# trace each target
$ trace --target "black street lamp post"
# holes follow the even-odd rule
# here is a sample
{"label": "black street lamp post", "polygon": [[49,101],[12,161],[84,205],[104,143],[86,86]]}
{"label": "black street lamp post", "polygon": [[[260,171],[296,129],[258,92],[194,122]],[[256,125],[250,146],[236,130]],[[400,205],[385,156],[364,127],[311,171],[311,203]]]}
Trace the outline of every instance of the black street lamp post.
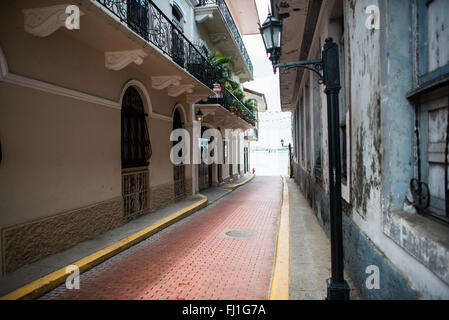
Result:
{"label": "black street lamp post", "polygon": [[315,60],[283,63],[279,64],[281,49],[280,43],[282,27],[281,21],[273,17],[269,14],[264,24],[259,28],[267,51],[273,64],[274,72],[276,72],[276,68],[283,68],[286,70],[299,67],[310,70],[318,74],[320,83],[324,84],[327,97],[328,125],[329,159],[330,204],[331,242],[331,278],[327,280],[327,300],[349,300],[350,287],[344,279],[343,235],[342,220],[341,189],[340,133],[339,130],[339,93],[341,88],[340,83],[339,57],[338,46],[331,38],[327,38],[322,51],[322,55],[320,60]]}

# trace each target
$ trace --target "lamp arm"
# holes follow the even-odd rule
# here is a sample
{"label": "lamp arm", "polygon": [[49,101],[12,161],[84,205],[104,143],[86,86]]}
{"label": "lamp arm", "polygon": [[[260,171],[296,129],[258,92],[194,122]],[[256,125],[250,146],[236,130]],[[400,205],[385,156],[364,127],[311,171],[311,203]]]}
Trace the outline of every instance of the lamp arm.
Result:
{"label": "lamp arm", "polygon": [[[286,71],[293,68],[302,68],[310,70],[316,73],[319,77],[319,81],[321,84],[324,83],[324,75],[319,71],[323,69],[323,64],[322,60],[310,60],[308,61],[302,61],[294,62],[282,63],[273,65],[274,70],[276,70],[276,68],[285,68]],[[309,66],[313,64],[313,67]]]}

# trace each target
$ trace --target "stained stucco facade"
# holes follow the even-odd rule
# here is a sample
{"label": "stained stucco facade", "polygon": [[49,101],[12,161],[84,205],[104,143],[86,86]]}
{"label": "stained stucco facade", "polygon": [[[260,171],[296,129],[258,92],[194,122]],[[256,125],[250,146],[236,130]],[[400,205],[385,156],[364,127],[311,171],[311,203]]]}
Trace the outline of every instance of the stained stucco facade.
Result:
{"label": "stained stucco facade", "polygon": [[[340,67],[342,88],[340,92],[340,132],[342,172],[342,192],[345,263],[346,269],[366,299],[449,299],[449,228],[444,207],[444,153],[441,145],[446,142],[447,114],[447,68],[449,58],[445,52],[449,41],[445,24],[438,13],[448,11],[448,2],[436,1],[426,7],[419,1],[359,1],[288,1],[289,9],[277,1],[273,3],[277,17],[283,17],[282,45],[291,49],[281,56],[281,62],[318,59],[326,37],[332,37],[340,47]],[[294,141],[293,166],[295,179],[308,199],[325,231],[329,234],[329,194],[327,108],[323,85],[318,85],[316,76],[312,72],[296,70],[280,77],[282,109],[292,112],[292,133]],[[417,179],[429,187],[430,205],[423,209],[412,195],[411,179]],[[368,289],[365,283],[368,276],[366,270],[371,264],[380,268],[380,289]],[[305,25],[305,32],[295,33],[295,25]],[[369,20],[374,13],[378,19],[380,29],[373,28],[377,20]],[[422,60],[424,54],[430,62],[425,70]],[[418,173],[418,163],[421,172],[441,172],[437,175]],[[296,56],[291,56],[295,45],[297,50]],[[378,11],[366,10],[373,5]],[[434,29],[437,36],[427,33]],[[430,214],[439,215],[437,220]],[[421,40],[427,36],[428,42]]]}

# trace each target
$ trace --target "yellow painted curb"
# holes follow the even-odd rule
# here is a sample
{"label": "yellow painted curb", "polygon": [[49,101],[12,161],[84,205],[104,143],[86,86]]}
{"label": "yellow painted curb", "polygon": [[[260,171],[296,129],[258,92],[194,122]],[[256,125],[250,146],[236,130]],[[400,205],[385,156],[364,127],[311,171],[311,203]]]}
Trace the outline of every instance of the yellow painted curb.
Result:
{"label": "yellow painted curb", "polygon": [[[205,195],[197,194],[203,199],[193,204],[184,208],[140,231],[88,256],[71,264],[78,267],[81,273],[90,269],[102,262],[144,240],[154,234],[164,229],[182,219],[205,207],[208,203],[208,199]],[[66,271],[66,266],[30,283],[4,296],[0,297],[0,300],[16,300],[23,299],[27,300],[34,299],[53,289],[66,281],[67,276],[69,275]]]}
{"label": "yellow painted curb", "polygon": [[229,190],[234,190],[246,184],[255,178],[256,175],[254,173],[251,177],[244,181],[238,184],[237,184],[230,186],[229,186],[223,188]]}
{"label": "yellow painted curb", "polygon": [[289,196],[287,183],[284,177],[282,177],[283,183],[283,198],[282,202],[280,223],[277,242],[275,266],[272,283],[270,294],[270,300],[289,300]]}

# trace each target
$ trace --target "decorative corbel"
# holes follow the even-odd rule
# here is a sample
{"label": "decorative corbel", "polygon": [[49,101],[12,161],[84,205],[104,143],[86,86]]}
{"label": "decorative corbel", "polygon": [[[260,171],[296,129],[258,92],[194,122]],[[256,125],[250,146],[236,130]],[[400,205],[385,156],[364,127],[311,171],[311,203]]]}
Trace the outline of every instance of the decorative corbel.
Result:
{"label": "decorative corbel", "polygon": [[[60,28],[66,26],[66,21],[69,16],[69,14],[65,12],[70,5],[55,5],[57,6],[52,6],[30,9],[26,9],[22,10],[24,17],[24,29],[26,32],[39,37],[46,37],[57,31]],[[84,13],[80,11],[79,14],[84,16]]]}
{"label": "decorative corbel", "polygon": [[208,96],[201,95],[189,94],[188,94],[186,98],[187,103],[191,104],[195,104],[201,101],[207,101],[208,97]]}
{"label": "decorative corbel", "polygon": [[151,77],[152,83],[152,88],[156,90],[162,90],[172,86],[180,86],[182,77],[178,76],[153,76],[155,77]]}
{"label": "decorative corbel", "polygon": [[211,33],[210,38],[214,45],[220,44],[219,43],[227,40],[227,35],[224,33],[214,33],[216,34],[212,34]]}
{"label": "decorative corbel", "polygon": [[105,65],[107,69],[111,70],[118,71],[124,68],[130,64],[133,63],[140,65],[142,64],[144,59],[147,55],[141,48],[137,50],[120,51],[110,52],[105,52]]}
{"label": "decorative corbel", "polygon": [[209,19],[213,19],[214,15],[213,14],[213,9],[205,8],[207,9],[201,8],[195,10],[195,21],[198,23],[202,23],[207,20]]}
{"label": "decorative corbel", "polygon": [[194,85],[188,84],[184,84],[182,85],[176,86],[172,86],[168,87],[168,95],[171,97],[177,97],[184,93],[189,93],[189,94],[193,92]]}

